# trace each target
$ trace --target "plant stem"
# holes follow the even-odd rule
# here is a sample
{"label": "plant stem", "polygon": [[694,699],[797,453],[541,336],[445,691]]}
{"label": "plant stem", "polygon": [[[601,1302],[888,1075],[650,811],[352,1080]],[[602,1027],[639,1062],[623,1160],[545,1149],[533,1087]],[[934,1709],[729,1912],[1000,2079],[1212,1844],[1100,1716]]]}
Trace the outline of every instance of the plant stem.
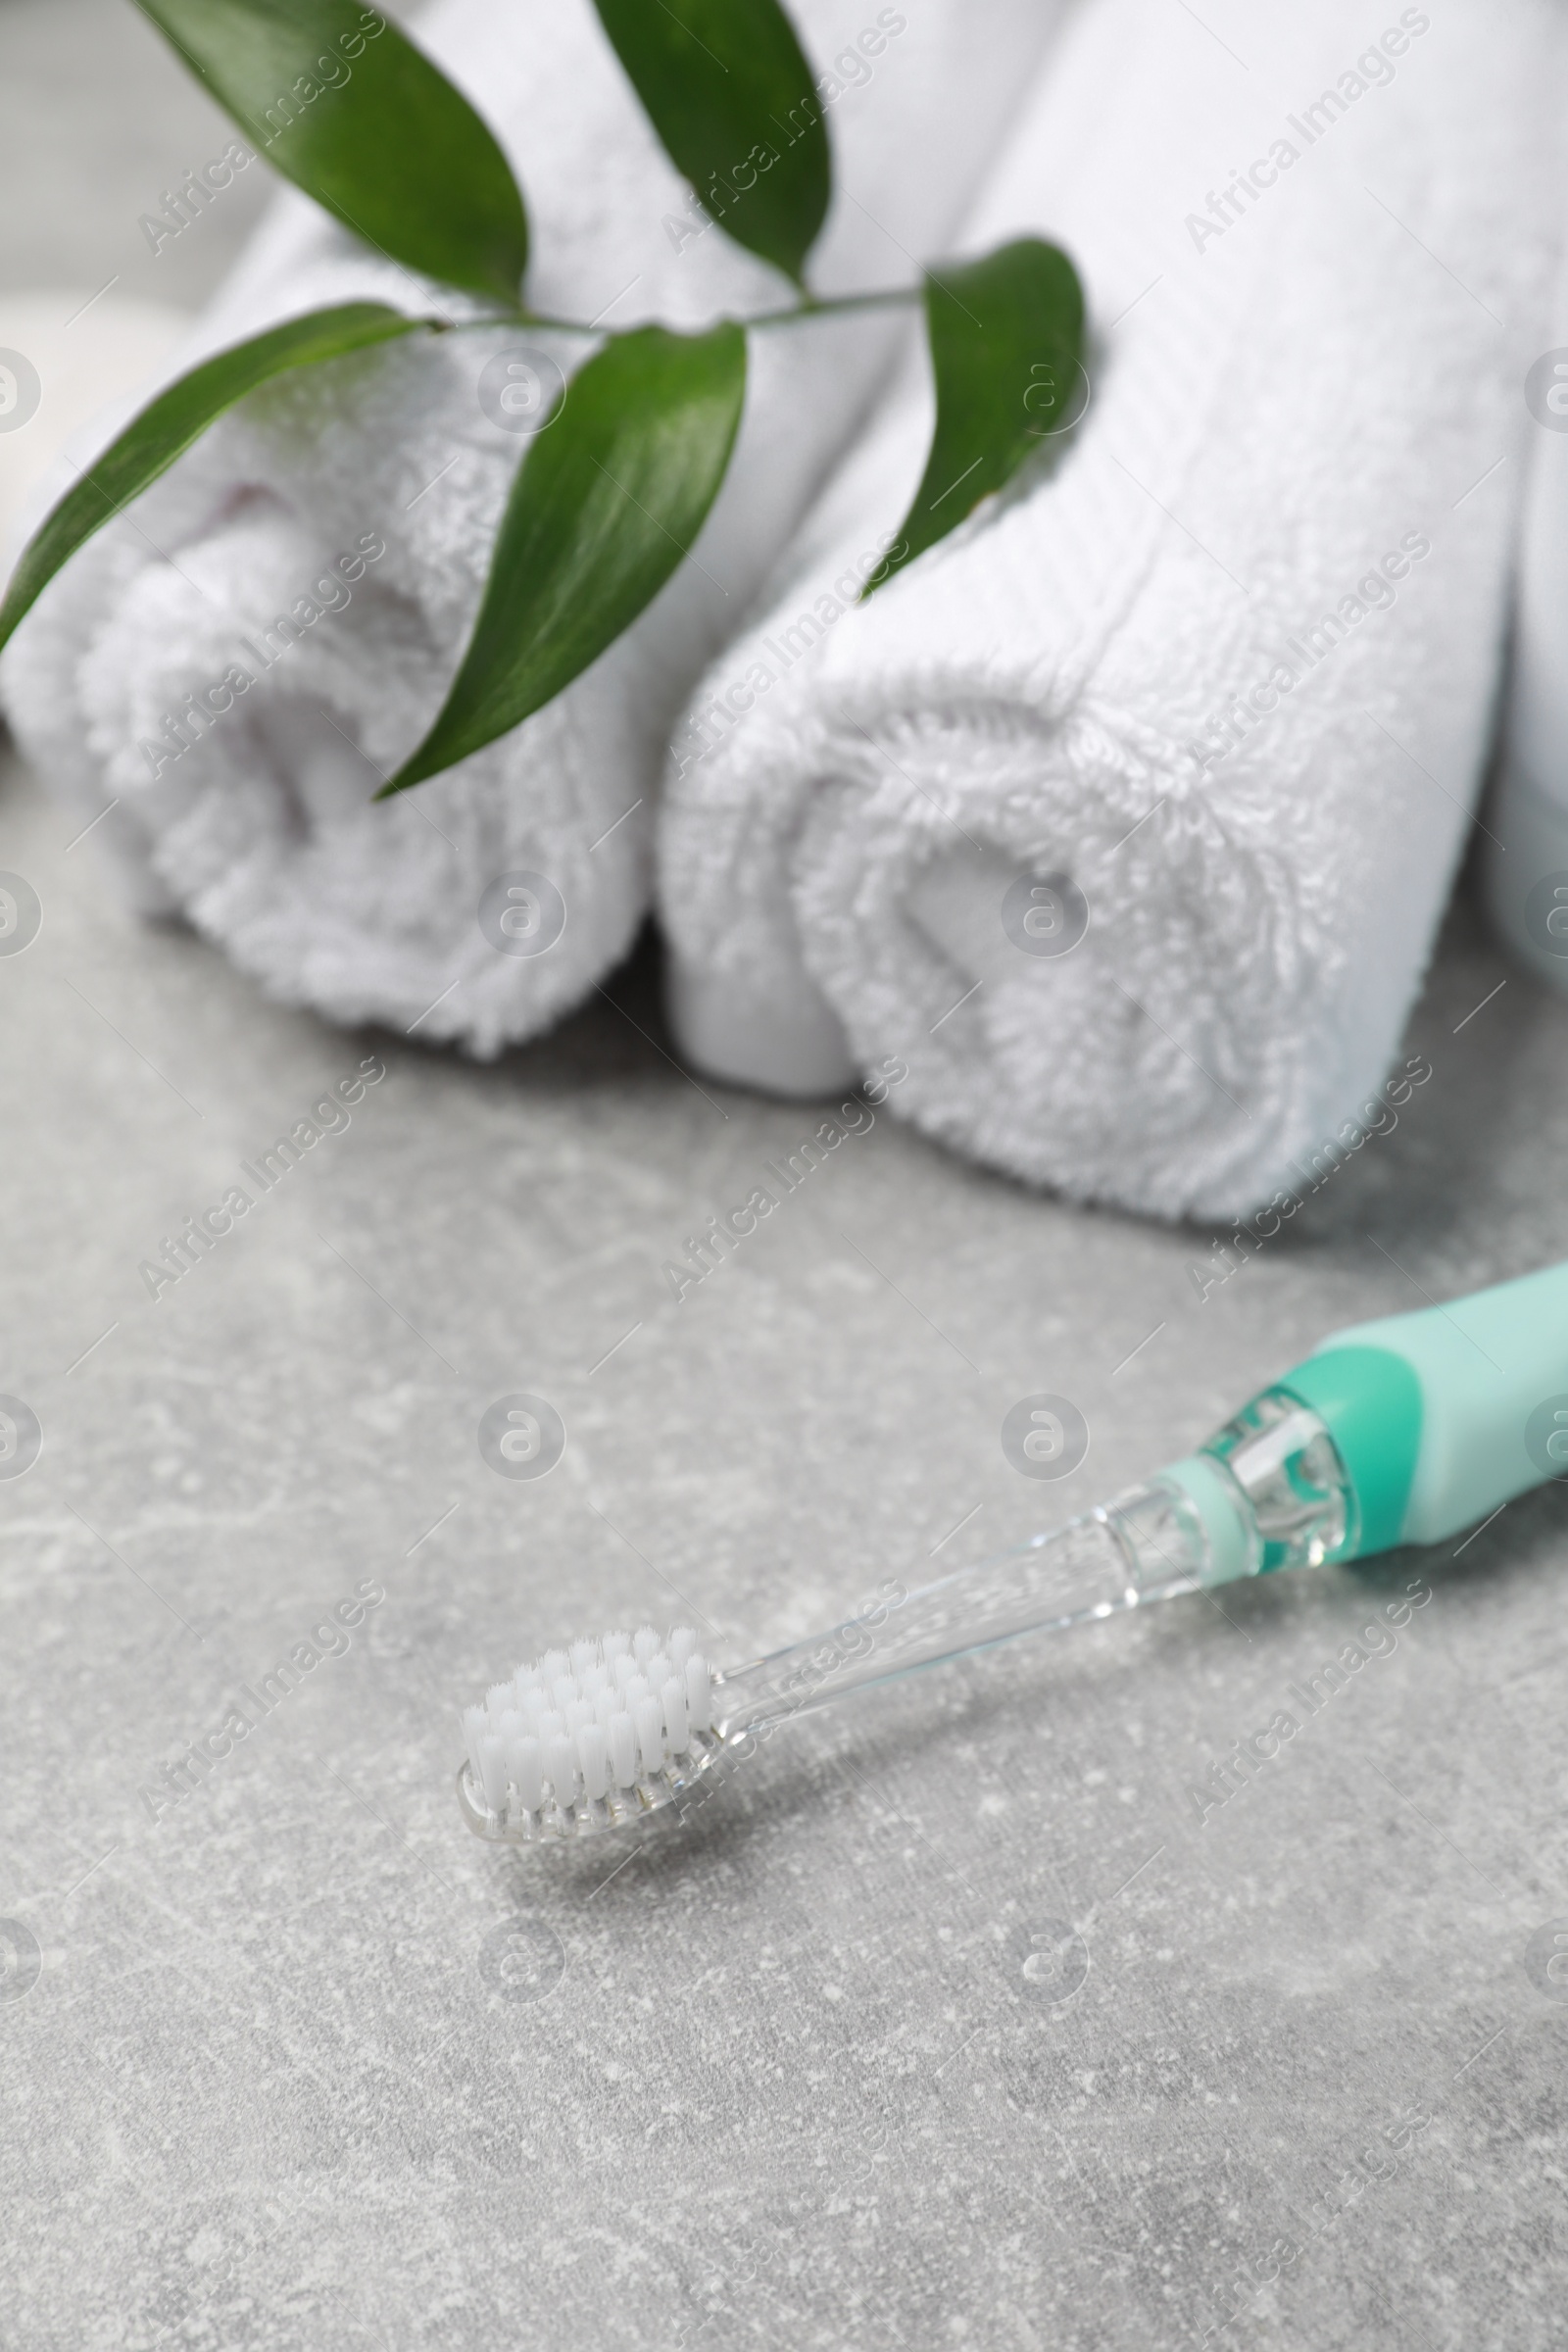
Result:
{"label": "plant stem", "polygon": [[[785,309],[745,318],[734,322],[748,329],[778,326],[796,321],[873,308],[912,304],[923,297],[919,286],[882,290],[819,300],[809,297]],[[522,311],[513,314],[488,315],[457,321],[447,331],[457,332],[503,326],[520,326],[589,337],[605,332],[599,325]]]}
{"label": "plant stem", "polygon": [[790,308],[746,318],[738,322],[748,328],[783,324],[798,319],[852,312],[863,309],[910,304],[922,300],[923,288],[915,286],[881,290],[821,300],[808,297],[802,303]]}

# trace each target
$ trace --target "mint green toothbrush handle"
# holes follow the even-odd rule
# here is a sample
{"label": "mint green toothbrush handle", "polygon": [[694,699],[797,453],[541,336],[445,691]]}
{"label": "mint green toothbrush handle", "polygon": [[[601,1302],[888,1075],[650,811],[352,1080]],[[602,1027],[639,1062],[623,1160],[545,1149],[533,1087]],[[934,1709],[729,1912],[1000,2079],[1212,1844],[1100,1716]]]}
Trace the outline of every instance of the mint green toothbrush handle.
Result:
{"label": "mint green toothbrush handle", "polygon": [[1332,1335],[1312,1356],[1284,1376],[1277,1387],[1313,1409],[1326,1424],[1348,1474],[1358,1507],[1337,1558],[1363,1556],[1402,1544],[1434,1544],[1486,1519],[1520,1494],[1554,1477],[1568,1478],[1568,1266],[1567,1262],[1445,1304],[1371,1321]]}

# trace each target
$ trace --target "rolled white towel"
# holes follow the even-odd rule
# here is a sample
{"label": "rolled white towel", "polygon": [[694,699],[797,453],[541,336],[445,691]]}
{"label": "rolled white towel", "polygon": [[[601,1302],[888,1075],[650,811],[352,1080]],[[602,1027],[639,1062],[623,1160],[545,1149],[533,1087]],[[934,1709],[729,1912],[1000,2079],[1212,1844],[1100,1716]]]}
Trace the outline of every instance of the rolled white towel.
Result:
{"label": "rolled white towel", "polygon": [[1559,281],[1551,322],[1524,378],[1524,405],[1532,420],[1520,550],[1512,658],[1501,726],[1501,760],[1495,788],[1487,810],[1481,853],[1486,899],[1503,939],[1527,967],[1561,991],[1568,992],[1568,275]]}
{"label": "rolled white towel", "polygon": [[[556,703],[451,772],[378,807],[370,795],[426,732],[466,643],[519,443],[479,379],[516,330],[417,339],[284,381],[229,416],[68,568],[19,633],[2,670],[7,706],[26,751],[80,823],[109,810],[96,831],[145,910],[184,913],[276,995],[345,1020],[374,1018],[487,1054],[558,1018],[624,950],[647,904],[650,821],[668,728],[702,664],[729,632],[875,389],[902,331],[889,314],[865,314],[755,337],[747,408],[731,473],[696,552],[635,628]],[[531,210],[533,306],[623,328],[654,317],[682,327],[779,306],[785,281],[710,226],[695,234],[685,188],[661,149],[587,0],[445,0],[416,25],[417,37],[496,129]],[[801,38],[825,78],[839,192],[812,270],[819,293],[908,279],[909,259],[952,231],[1061,0],[799,0]],[[365,297],[426,311],[433,289],[366,251],[302,197],[286,192],[180,364],[317,306]],[[158,746],[189,695],[230,704],[175,760]],[[526,341],[562,363],[582,348],[529,332]]]}
{"label": "rolled white towel", "polygon": [[1088,416],[1000,504],[852,611],[855,577],[897,525],[919,480],[931,422],[926,367],[912,368],[805,526],[764,601],[765,619],[711,667],[675,745],[662,822],[660,902],[674,953],[671,1009],[689,1054],[711,1069],[780,1087],[828,1085],[896,1057],[908,1067],[891,1102],[929,1133],[1021,1177],[1144,1211],[1224,1215],[1259,1202],[1342,1125],[1386,1072],[1426,960],[1476,793],[1497,672],[1523,410],[1517,390],[1550,275],[1557,32],[1540,0],[1455,0],[1442,10],[1319,0],[1308,11],[1215,0],[1196,15],[1159,0],[1094,0],[1069,29],[963,241],[975,251],[1026,230],[1061,241],[1083,270],[1097,349]]}

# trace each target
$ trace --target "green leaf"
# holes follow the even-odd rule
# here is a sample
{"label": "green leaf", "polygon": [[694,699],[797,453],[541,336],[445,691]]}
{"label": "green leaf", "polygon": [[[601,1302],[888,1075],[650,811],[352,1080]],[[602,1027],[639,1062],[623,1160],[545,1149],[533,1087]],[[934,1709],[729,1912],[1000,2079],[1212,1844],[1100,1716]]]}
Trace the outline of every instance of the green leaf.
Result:
{"label": "green leaf", "polygon": [[485,122],[431,62],[378,11],[350,0],[136,0],[210,91],[277,169],[369,244],[416,272],[515,306],[529,246],[524,206],[509,165]]}
{"label": "green leaf", "polygon": [[802,284],[803,263],[824,220],[831,193],[831,161],[826,127],[810,66],[778,0],[595,0],[601,22],[672,162],[729,236]]}
{"label": "green leaf", "polygon": [[474,753],[548,703],[596,660],[648,606],[695,541],[723,478],[740,419],[746,382],[746,341],[741,327],[724,321],[702,335],[686,336],[653,325],[613,338],[572,378],[551,421],[537,432],[523,458],[493,550],[490,572],[470,642],[442,710],[427,736],[377,798],[418,783]]}
{"label": "green leaf", "polygon": [[320,310],[288,321],[206,361],[158,395],[116,439],[52,511],[20,557],[0,609],[0,647],[4,644],[47,584],[81,545],[170,467],[220,414],[259,386],[285,371],[324,361],[437,324],[431,320],[409,318],[380,304],[360,303]]}
{"label": "green leaf", "polygon": [[925,274],[925,310],[936,392],[936,420],[926,469],[891,555],[869,580],[861,598],[956,527],[983,498],[1003,487],[1042,439],[1062,428],[1081,374],[1085,302],[1074,266],[1060,248],[1025,237],[976,261]]}

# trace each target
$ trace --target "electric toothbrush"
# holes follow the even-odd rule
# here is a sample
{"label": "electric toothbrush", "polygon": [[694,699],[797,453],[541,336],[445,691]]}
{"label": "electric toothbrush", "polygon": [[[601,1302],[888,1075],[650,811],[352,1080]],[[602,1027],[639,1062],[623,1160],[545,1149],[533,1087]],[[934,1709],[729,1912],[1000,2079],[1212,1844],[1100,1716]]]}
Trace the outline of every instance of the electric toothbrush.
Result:
{"label": "electric toothbrush", "polygon": [[891,1582],[880,1600],[842,1626],[717,1673],[690,1631],[614,1633],[544,1654],[466,1710],[458,1794],[468,1827],[490,1841],[562,1842],[635,1824],[681,1801],[723,1759],[790,1718],[902,1675],[1034,1633],[1063,1630],[1245,1578],[1369,1556],[1400,1544],[1433,1544],[1486,1519],[1527,1489],[1568,1474],[1568,1262],[1455,1301],[1345,1329],[1246,1405],[1204,1446],[1121,1495],[1023,1544],[911,1592]]}

